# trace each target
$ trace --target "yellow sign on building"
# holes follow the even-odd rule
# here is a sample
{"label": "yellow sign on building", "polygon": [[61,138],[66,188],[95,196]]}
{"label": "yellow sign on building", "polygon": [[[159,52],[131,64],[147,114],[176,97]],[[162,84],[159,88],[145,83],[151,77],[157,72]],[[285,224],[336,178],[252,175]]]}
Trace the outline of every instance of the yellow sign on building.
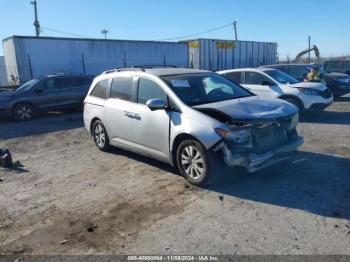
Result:
{"label": "yellow sign on building", "polygon": [[192,41],[187,44],[189,44],[189,48],[199,48],[199,41]]}
{"label": "yellow sign on building", "polygon": [[219,48],[235,48],[235,42],[233,41],[217,41],[216,43],[216,47]]}

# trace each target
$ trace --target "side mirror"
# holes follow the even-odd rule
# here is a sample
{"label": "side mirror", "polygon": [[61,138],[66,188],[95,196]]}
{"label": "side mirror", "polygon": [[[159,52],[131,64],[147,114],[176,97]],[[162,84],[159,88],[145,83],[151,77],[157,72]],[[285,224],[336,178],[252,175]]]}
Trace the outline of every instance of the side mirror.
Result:
{"label": "side mirror", "polygon": [[157,98],[153,99],[151,99],[146,102],[147,107],[152,111],[164,109],[166,108],[166,103],[163,99]]}
{"label": "side mirror", "polygon": [[270,82],[265,80],[266,81],[262,81],[261,84],[263,86],[269,86],[274,85]]}
{"label": "side mirror", "polygon": [[34,93],[39,94],[43,93],[43,90],[39,88],[38,88],[34,90]]}

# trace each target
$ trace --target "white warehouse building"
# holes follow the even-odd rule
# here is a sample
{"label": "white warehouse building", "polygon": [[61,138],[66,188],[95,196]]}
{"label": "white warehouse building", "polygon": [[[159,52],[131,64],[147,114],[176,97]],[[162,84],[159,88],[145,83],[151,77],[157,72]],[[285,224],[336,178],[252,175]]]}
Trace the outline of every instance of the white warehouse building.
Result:
{"label": "white warehouse building", "polygon": [[237,41],[212,39],[199,39],[176,42],[121,40],[50,37],[19,36],[12,36],[3,40],[3,46],[8,83],[21,83],[36,77],[57,73],[68,73],[97,75],[106,70],[123,67],[150,65],[173,65],[179,67],[189,67],[214,71],[233,68],[250,67],[276,63],[277,59],[277,44],[268,42]]}
{"label": "white warehouse building", "polygon": [[8,85],[8,81],[7,76],[6,69],[4,56],[0,56],[0,87],[3,86],[4,86]]}
{"label": "white warehouse building", "polygon": [[190,66],[199,69],[203,69],[215,71],[228,69],[250,67],[257,67],[263,65],[273,64],[277,62],[277,43],[267,42],[245,41],[219,40],[220,39],[196,39],[192,40],[181,41],[189,44],[189,60]]}
{"label": "white warehouse building", "polygon": [[106,70],[121,67],[128,67],[136,65],[174,65],[180,67],[188,67],[188,49],[187,44],[174,42],[141,41],[118,40],[92,39],[45,37],[17,36],[13,36],[3,40],[3,47],[7,72],[7,76],[10,82],[14,78],[18,78],[19,82],[23,82],[36,77],[56,73],[63,73],[86,74],[97,75]]}

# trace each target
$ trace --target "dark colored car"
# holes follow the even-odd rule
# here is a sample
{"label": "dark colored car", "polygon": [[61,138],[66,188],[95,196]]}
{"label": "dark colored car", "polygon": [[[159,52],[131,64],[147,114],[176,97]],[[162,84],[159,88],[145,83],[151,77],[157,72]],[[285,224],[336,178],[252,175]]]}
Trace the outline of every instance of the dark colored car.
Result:
{"label": "dark colored car", "polygon": [[20,121],[30,120],[36,113],[52,111],[53,110],[62,110],[81,107],[85,97],[93,80],[93,76],[81,75],[53,75],[45,77],[33,79],[25,83],[13,91],[0,91],[0,117],[13,117],[15,120]]}
{"label": "dark colored car", "polygon": [[[335,97],[338,97],[348,93],[350,93],[350,76],[346,74],[340,73],[329,73],[323,69],[319,69],[324,79],[326,86],[331,90]],[[278,64],[274,65],[262,66],[265,67],[277,69],[286,73],[292,76],[300,81],[304,81],[307,75],[310,71],[313,65],[307,64]]]}
{"label": "dark colored car", "polygon": [[328,72],[344,73],[350,75],[350,60],[333,60],[329,61],[326,61],[324,64],[324,69]]}

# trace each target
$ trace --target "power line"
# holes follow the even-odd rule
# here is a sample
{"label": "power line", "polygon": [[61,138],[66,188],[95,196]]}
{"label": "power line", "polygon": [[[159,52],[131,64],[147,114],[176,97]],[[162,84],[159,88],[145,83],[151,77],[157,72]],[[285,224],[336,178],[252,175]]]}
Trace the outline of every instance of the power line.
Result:
{"label": "power line", "polygon": [[186,35],[164,39],[159,39],[156,41],[165,41],[176,40],[186,38],[192,37],[208,33],[222,29],[227,27],[232,26],[232,23],[231,23],[218,27],[211,29],[198,33]]}
{"label": "power line", "polygon": [[[223,29],[233,25],[233,23],[229,23],[221,26],[204,31],[197,33],[185,35],[181,36],[154,40],[157,41],[168,41],[175,40],[192,37],[208,33]],[[58,33],[75,37],[86,38],[93,38],[88,36],[72,33],[71,33],[55,29],[42,26],[40,27],[45,30]]]}
{"label": "power line", "polygon": [[66,32],[55,29],[50,28],[42,26],[41,27],[41,28],[46,30],[49,31],[62,34],[76,37],[83,38],[93,38],[88,36],[72,33]]}

